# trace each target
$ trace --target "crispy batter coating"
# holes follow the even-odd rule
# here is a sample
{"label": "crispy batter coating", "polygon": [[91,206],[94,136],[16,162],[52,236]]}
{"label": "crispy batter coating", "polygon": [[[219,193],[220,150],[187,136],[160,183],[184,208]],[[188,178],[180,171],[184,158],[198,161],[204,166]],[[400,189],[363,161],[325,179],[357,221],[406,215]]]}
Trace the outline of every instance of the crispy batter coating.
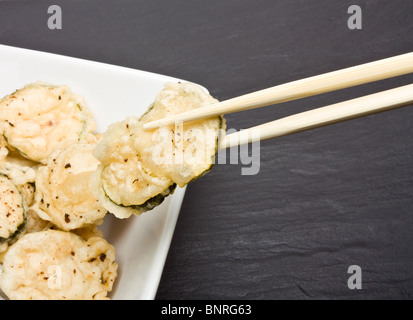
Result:
{"label": "crispy batter coating", "polygon": [[43,219],[39,217],[35,210],[34,210],[30,208],[27,212],[26,222],[27,224],[27,233],[31,233],[36,232],[43,231],[51,228],[55,226],[49,221]]}
{"label": "crispy batter coating", "polygon": [[21,232],[25,224],[26,209],[26,204],[22,196],[15,185],[4,175],[0,175],[0,243],[8,242],[17,236],[19,232]]}
{"label": "crispy batter coating", "polygon": [[117,275],[117,265],[115,261],[115,249],[102,238],[93,236],[86,241],[73,233],[64,231],[46,230],[25,235],[9,249],[4,258],[3,269],[0,279],[0,287],[11,300],[93,300],[108,299],[107,295],[112,289],[114,281]]}
{"label": "crispy batter coating", "polygon": [[83,98],[71,92],[67,86],[58,86],[37,82],[26,86],[0,100],[0,129],[8,145],[18,150],[22,155],[31,160],[44,163],[47,157],[58,147],[63,147],[74,142],[85,141],[90,133],[96,130],[96,125],[92,114],[88,109]]}
{"label": "crispy batter coating", "polygon": [[5,156],[0,159],[0,173],[6,175],[12,180],[15,185],[20,186],[29,183],[34,183],[36,178],[36,172],[39,164],[32,161],[26,159],[16,152],[12,151],[11,152],[6,149]]}
{"label": "crispy batter coating", "polygon": [[93,194],[91,190],[91,178],[92,174],[96,169],[99,163],[92,153],[96,144],[84,144],[76,143],[64,148],[56,150],[48,159],[47,164],[38,169],[36,180],[35,203],[32,207],[42,219],[50,221],[63,230],[69,231],[70,230],[83,227],[89,224],[100,224],[107,212],[100,202]]}

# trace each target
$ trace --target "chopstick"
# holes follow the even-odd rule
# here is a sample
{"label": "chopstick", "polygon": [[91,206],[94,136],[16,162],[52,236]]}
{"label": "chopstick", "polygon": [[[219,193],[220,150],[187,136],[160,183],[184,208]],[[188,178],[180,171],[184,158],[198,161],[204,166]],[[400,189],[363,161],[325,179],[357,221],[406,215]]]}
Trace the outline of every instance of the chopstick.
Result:
{"label": "chopstick", "polygon": [[144,129],[153,129],[163,125],[173,124],[177,121],[183,121],[183,122],[208,118],[216,116],[270,105],[298,99],[345,88],[406,74],[413,72],[413,52],[408,53],[360,65],[311,77],[283,84],[237,97],[214,104],[199,108],[183,113],[150,122],[144,124]]}
{"label": "chopstick", "polygon": [[220,149],[233,147],[244,144],[282,136],[297,132],[303,131],[350,119],[384,111],[408,105],[413,103],[413,84],[408,85],[350,100],[315,109],[289,116],[228,135],[221,141]]}

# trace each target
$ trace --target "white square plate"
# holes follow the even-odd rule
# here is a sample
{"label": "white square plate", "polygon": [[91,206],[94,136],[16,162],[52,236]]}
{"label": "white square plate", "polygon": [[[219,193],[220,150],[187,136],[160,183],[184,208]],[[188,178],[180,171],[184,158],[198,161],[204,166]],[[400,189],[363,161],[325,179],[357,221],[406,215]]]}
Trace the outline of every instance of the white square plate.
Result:
{"label": "white square plate", "polygon": [[[182,80],[152,73],[64,56],[30,50],[0,45],[0,98],[31,82],[40,81],[58,85],[66,84],[75,92],[83,96],[94,115],[97,123],[99,132],[103,132],[108,125],[116,121],[120,121],[131,115],[141,115],[153,101],[156,95],[163,87],[166,82]],[[147,300],[154,299],[159,283],[185,192],[185,188],[177,188],[172,196],[167,197],[163,204],[155,209],[140,216],[122,220],[117,219],[111,214],[107,215],[103,224],[100,228],[103,232],[107,241],[115,246],[117,252],[118,274],[115,285],[110,297],[115,300],[143,299]],[[5,297],[0,290],[0,297]]]}

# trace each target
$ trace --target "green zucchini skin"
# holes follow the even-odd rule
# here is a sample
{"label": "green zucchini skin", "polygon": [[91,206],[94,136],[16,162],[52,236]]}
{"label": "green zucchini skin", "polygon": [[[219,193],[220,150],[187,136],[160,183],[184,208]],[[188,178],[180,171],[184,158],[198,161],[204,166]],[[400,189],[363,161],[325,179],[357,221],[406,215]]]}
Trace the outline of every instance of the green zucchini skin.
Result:
{"label": "green zucchini skin", "polygon": [[134,209],[141,210],[144,212],[151,210],[156,207],[163,203],[166,197],[174,193],[175,190],[177,185],[173,183],[170,187],[163,192],[147,200],[144,204],[140,205],[134,205],[132,206]]}
{"label": "green zucchini skin", "polygon": [[163,192],[149,199],[144,203],[140,205],[134,205],[126,206],[122,204],[119,204],[115,202],[105,193],[106,197],[114,204],[117,206],[125,208],[129,208],[137,211],[138,212],[143,213],[151,210],[163,203],[166,197],[174,193],[175,190],[177,185],[173,184]]}

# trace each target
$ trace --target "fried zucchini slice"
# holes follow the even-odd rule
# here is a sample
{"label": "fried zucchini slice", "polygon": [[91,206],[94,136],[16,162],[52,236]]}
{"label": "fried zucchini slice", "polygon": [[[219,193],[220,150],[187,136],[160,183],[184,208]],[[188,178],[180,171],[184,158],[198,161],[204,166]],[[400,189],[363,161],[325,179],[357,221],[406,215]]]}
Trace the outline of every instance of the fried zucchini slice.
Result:
{"label": "fried zucchini slice", "polygon": [[[99,167],[95,172],[93,176],[93,189],[97,198],[102,201],[103,206],[110,212],[119,218],[125,218],[129,217],[133,214],[140,214],[152,208],[163,201],[163,197],[157,196],[168,190],[174,189],[174,185],[173,181],[166,177],[159,176],[143,167],[139,156],[134,149],[133,140],[130,136],[138,123],[138,118],[134,117],[129,117],[124,121],[115,123],[110,125],[104,135],[102,140],[95,149],[94,154],[100,161]],[[157,197],[156,204],[152,199]]]}
{"label": "fried zucchini slice", "polygon": [[218,147],[220,135],[225,126],[224,118],[220,117],[193,122],[178,126],[171,126],[157,130],[147,131],[143,129],[143,124],[169,115],[186,111],[212,103],[217,101],[196,85],[189,83],[169,83],[157,96],[154,102],[142,117],[128,117],[123,121],[112,124],[105,133],[102,140],[95,149],[94,155],[101,162],[93,178],[93,190],[108,211],[114,214],[119,218],[124,218],[150,210],[162,203],[165,197],[173,192],[177,184],[182,187],[209,171],[213,166]]}
{"label": "fried zucchini slice", "polygon": [[63,147],[75,142],[84,142],[90,133],[96,130],[96,124],[92,114],[86,106],[84,99],[80,96],[71,92],[67,85],[57,86],[44,83],[36,82],[16,91],[0,100],[0,124],[3,136],[9,146],[16,149],[25,157],[34,161],[44,163],[49,155],[57,148]]}
{"label": "fried zucchini slice", "polygon": [[3,270],[0,280],[0,289],[12,300],[93,300],[108,299],[107,294],[111,291],[117,275],[117,264],[115,260],[115,248],[101,237],[91,237],[87,241],[71,232],[52,230],[44,231],[26,234],[8,250],[4,257]]}
{"label": "fried zucchini slice", "polygon": [[15,239],[24,231],[26,223],[26,213],[27,207],[23,197],[11,180],[7,177],[3,175],[0,175],[0,244],[9,243]]}
{"label": "fried zucchini slice", "polygon": [[91,190],[91,176],[96,169],[99,163],[92,153],[96,144],[88,144],[76,143],[64,148],[56,150],[48,159],[47,164],[38,169],[36,180],[35,203],[31,208],[43,219],[50,221],[61,229],[68,231],[74,229],[83,227],[89,224],[99,224],[107,213],[107,211],[93,194]]}
{"label": "fried zucchini slice", "polygon": [[140,154],[145,167],[156,172],[161,175],[168,177],[181,187],[202,176],[212,169],[218,149],[219,143],[226,126],[225,119],[221,116],[185,123],[179,123],[154,130],[143,130],[143,124],[172,115],[182,113],[197,108],[219,102],[208,94],[200,87],[191,83],[168,83],[165,87],[157,96],[153,104],[140,119],[137,127],[134,131],[134,148]]}

